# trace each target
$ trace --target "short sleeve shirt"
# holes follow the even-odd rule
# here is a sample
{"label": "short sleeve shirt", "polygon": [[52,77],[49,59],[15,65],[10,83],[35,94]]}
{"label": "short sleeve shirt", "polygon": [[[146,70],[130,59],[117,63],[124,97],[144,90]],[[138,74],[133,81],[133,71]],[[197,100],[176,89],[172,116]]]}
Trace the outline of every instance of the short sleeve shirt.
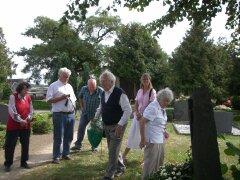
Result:
{"label": "short sleeve shirt", "polygon": [[73,89],[71,85],[67,83],[68,84],[64,84],[59,80],[58,80],[54,82],[49,86],[46,97],[46,101],[47,101],[52,98],[61,96],[64,94],[68,94],[71,96],[69,97],[71,101],[69,103],[68,102],[66,107],[65,103],[66,105],[66,101],[65,99],[57,102],[56,103],[52,103],[52,112],[69,112],[74,111],[75,101],[76,101],[76,97],[74,93]]}
{"label": "short sleeve shirt", "polygon": [[148,105],[148,104],[156,99],[156,93],[155,89],[152,89],[151,95],[149,98],[150,88],[147,92],[143,93],[143,89],[139,89],[138,91],[135,99],[138,103],[138,112],[140,112],[142,114],[145,109]]}
{"label": "short sleeve shirt", "polygon": [[83,108],[82,113],[84,113],[90,120],[94,118],[96,110],[99,106],[101,97],[103,90],[101,87],[97,87],[96,91],[92,94],[90,94],[90,93],[87,86],[83,86],[79,94],[80,99],[84,100],[83,101]]}
{"label": "short sleeve shirt", "polygon": [[162,109],[157,100],[155,100],[149,104],[145,110],[142,116],[150,121],[147,124],[146,122],[145,134],[145,138],[147,142],[152,143],[158,144],[164,142],[164,135],[165,129],[167,122],[167,117],[165,109]]}

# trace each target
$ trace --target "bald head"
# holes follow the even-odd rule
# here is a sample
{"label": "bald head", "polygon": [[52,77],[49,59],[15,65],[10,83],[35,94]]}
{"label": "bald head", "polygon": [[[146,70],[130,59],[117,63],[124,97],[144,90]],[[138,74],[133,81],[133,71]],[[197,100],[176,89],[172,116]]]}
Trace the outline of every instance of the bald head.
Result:
{"label": "bald head", "polygon": [[89,92],[91,93],[95,92],[95,91],[97,88],[97,83],[95,79],[89,79],[88,82],[88,86],[87,84]]}

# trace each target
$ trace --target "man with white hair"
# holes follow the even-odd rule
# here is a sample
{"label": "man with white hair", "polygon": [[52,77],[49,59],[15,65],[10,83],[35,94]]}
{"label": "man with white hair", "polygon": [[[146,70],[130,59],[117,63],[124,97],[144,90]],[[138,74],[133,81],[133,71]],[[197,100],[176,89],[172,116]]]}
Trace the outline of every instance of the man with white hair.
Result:
{"label": "man with white hair", "polygon": [[105,173],[104,180],[112,180],[115,176],[119,176],[123,174],[126,169],[121,156],[120,151],[122,141],[125,130],[132,111],[130,103],[128,98],[124,91],[120,88],[116,87],[115,84],[116,79],[114,75],[110,71],[106,70],[100,76],[100,82],[104,90],[101,99],[101,103],[96,113],[96,117],[102,114],[102,118],[104,130],[107,140],[108,148],[109,162]]}
{"label": "man with white hair", "polygon": [[[79,94],[80,100],[80,106],[81,114],[79,126],[78,130],[77,139],[75,143],[75,146],[72,147],[71,150],[80,150],[82,147],[82,143],[85,133],[86,127],[92,119],[93,119],[97,109],[99,107],[101,96],[103,91],[102,88],[97,86],[97,84],[96,79],[92,78],[91,77],[88,81],[88,82],[87,86],[83,86]],[[92,152],[97,152],[97,147],[92,147]]]}
{"label": "man with white hair", "polygon": [[[48,89],[47,93],[46,98],[47,103],[52,104],[53,120],[53,141],[54,139],[53,146],[53,164],[59,164],[60,157],[66,160],[70,160],[70,146],[73,139],[74,128],[75,116],[74,112],[75,110],[75,105],[76,97],[73,90],[72,86],[68,83],[70,75],[71,75],[71,71],[65,67],[64,68],[60,68],[58,73],[59,79],[51,84]],[[61,148],[62,141],[63,139],[63,148]]]}

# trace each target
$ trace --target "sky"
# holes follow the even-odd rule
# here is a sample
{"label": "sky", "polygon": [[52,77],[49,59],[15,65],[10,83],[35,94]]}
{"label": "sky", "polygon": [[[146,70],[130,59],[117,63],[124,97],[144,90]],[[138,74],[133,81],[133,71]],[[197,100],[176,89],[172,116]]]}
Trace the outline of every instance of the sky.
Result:
{"label": "sky", "polygon": [[[33,44],[39,43],[34,39],[26,37],[22,35],[26,30],[28,28],[34,26],[34,19],[38,16],[45,16],[55,20],[59,20],[67,9],[66,5],[70,1],[68,0],[22,0],[18,1],[14,0],[0,0],[0,27],[2,27],[6,42],[7,42],[6,46],[12,51],[19,51],[21,47],[31,48]],[[135,11],[129,11],[128,9],[124,8],[119,9],[117,13],[120,17],[122,21],[122,23],[126,24],[132,22],[137,22],[145,24],[153,20],[158,18],[165,13],[167,9],[163,7],[161,2],[152,2],[150,6],[146,8],[144,12],[139,13]],[[167,28],[163,30],[162,34],[159,38],[158,41],[161,47],[166,53],[170,55],[177,46],[179,46],[186,32],[190,28],[188,21],[184,21],[171,28]],[[227,17],[222,13],[213,20],[212,25],[212,32],[211,37],[217,40],[219,36],[229,38],[231,33],[225,29],[225,24]],[[14,56],[13,61],[18,64],[16,75],[13,75],[13,78],[28,78],[30,74],[24,74],[20,71],[24,68],[24,62],[22,57]],[[107,2],[106,0],[101,2]]]}

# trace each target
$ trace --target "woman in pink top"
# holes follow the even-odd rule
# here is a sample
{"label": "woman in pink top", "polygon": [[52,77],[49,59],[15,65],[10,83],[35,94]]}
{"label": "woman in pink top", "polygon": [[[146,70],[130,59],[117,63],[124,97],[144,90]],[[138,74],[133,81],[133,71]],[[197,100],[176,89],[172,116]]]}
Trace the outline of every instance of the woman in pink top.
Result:
{"label": "woman in pink top", "polygon": [[155,89],[153,89],[151,81],[151,77],[148,73],[144,73],[141,78],[140,81],[141,81],[140,88],[137,93],[135,100],[135,109],[133,122],[130,128],[128,138],[127,146],[123,154],[123,160],[126,161],[128,152],[131,150],[129,149],[140,149],[139,144],[141,139],[140,138],[140,134],[139,121],[141,120],[143,112],[150,102],[151,102],[156,99],[156,93]]}

